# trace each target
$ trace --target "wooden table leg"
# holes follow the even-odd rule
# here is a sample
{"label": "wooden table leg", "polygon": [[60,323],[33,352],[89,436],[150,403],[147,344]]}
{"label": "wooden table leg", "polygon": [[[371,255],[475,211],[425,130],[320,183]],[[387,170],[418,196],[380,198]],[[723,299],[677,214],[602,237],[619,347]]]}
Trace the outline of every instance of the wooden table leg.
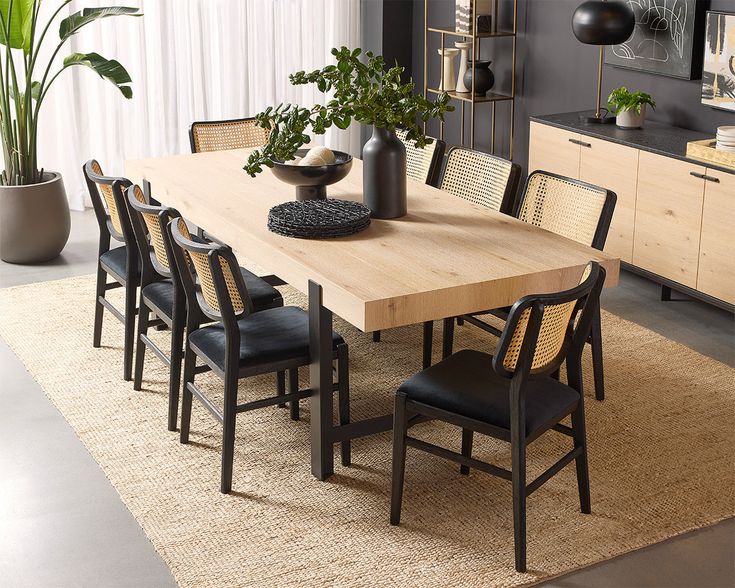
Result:
{"label": "wooden table leg", "polygon": [[333,321],[332,312],[323,306],[322,287],[310,279],[309,284],[309,320],[311,361],[310,368],[310,383],[313,394],[310,399],[311,429],[311,472],[317,479],[324,480],[334,473],[334,457],[332,367],[333,348],[332,335]]}

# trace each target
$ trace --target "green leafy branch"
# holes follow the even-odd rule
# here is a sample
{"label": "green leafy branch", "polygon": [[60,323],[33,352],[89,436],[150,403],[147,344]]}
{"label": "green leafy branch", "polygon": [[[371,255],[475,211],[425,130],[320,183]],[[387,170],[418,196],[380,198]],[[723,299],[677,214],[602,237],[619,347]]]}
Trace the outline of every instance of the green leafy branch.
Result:
{"label": "green leafy branch", "polygon": [[252,152],[244,169],[253,177],[265,167],[272,167],[274,160],[290,160],[298,149],[312,140],[308,130],[320,136],[333,125],[340,129],[347,129],[353,121],[393,131],[399,127],[407,130],[407,139],[415,142],[416,147],[422,148],[432,141],[424,134],[422,123],[434,119],[444,120],[444,113],[454,111],[445,92],[433,102],[423,96],[414,94],[414,83],[402,83],[401,76],[405,69],[397,65],[386,70],[384,58],[369,52],[365,53],[366,63],[360,60],[362,49],[332,48],[337,63],[311,72],[300,71],[288,77],[293,85],[315,84],[320,92],[333,94],[332,99],[324,105],[316,104],[311,109],[289,104],[270,107],[256,116],[257,125],[271,131],[268,143],[261,149]]}
{"label": "green leafy branch", "polygon": [[650,105],[652,109],[656,109],[656,103],[649,94],[639,91],[631,93],[624,85],[612,91],[608,98],[608,107],[612,109],[617,113],[633,110],[639,115],[641,113],[641,109],[644,104]]}

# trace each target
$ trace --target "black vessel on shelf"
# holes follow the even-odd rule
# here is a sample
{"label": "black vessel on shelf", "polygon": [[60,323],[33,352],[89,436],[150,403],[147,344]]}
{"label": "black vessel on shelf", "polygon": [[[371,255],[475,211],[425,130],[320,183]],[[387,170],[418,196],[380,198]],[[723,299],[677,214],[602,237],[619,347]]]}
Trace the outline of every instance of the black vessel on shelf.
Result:
{"label": "black vessel on shelf", "polygon": [[471,91],[473,76],[475,80],[474,96],[483,96],[494,86],[495,80],[493,72],[488,68],[493,61],[487,60],[478,60],[474,62],[474,69],[472,69],[472,61],[467,62],[469,67],[464,75],[463,80],[466,87]]}

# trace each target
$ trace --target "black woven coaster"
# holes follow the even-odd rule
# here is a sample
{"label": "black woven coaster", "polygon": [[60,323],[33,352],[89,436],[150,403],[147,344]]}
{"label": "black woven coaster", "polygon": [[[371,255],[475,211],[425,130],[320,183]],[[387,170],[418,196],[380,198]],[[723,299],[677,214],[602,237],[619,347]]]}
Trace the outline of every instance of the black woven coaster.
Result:
{"label": "black woven coaster", "polygon": [[370,210],[361,203],[336,199],[325,199],[325,200],[291,201],[272,207],[269,213],[268,224],[269,230],[278,234],[291,237],[312,239],[341,237],[354,234],[366,229],[370,223]]}

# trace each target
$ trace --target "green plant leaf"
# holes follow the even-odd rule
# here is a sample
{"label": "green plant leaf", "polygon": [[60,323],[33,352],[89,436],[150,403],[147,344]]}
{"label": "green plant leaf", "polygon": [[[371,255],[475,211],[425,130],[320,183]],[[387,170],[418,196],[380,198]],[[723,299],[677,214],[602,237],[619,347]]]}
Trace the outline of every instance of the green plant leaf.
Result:
{"label": "green plant leaf", "polygon": [[78,53],[74,53],[65,58],[64,63],[64,67],[69,67],[78,65],[90,68],[103,78],[114,84],[126,98],[130,99],[134,95],[131,86],[132,81],[126,69],[117,60],[108,60],[96,53],[90,53],[86,54]]}
{"label": "green plant leaf", "polygon": [[16,49],[23,49],[26,53],[30,48],[31,27],[32,23],[33,11],[36,0],[12,0],[12,7],[11,0],[0,0],[0,12],[5,23],[9,25],[9,44],[5,32],[4,28],[0,25],[0,43]]}
{"label": "green plant leaf", "polygon": [[61,21],[59,29],[59,35],[62,42],[78,32],[81,28],[90,23],[100,19],[121,15],[136,16],[142,16],[138,8],[117,6],[114,7],[86,8],[69,16]]}

